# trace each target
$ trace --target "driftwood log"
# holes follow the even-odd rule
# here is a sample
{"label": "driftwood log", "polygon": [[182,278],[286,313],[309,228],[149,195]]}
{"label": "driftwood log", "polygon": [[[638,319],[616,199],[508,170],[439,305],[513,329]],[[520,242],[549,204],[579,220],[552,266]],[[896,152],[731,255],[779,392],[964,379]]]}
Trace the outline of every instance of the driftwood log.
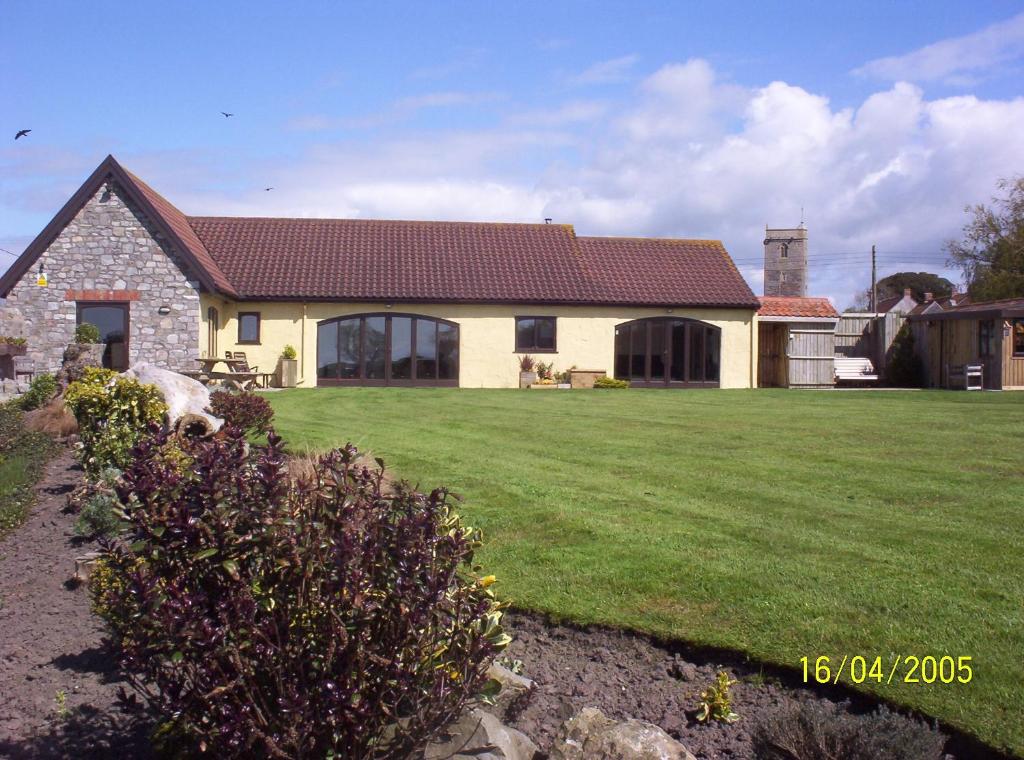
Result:
{"label": "driftwood log", "polygon": [[133,378],[144,384],[152,384],[159,389],[168,407],[168,425],[177,435],[191,437],[207,437],[217,432],[225,424],[222,419],[214,416],[207,411],[210,404],[210,393],[207,387],[195,379],[142,361],[121,374],[126,377]]}

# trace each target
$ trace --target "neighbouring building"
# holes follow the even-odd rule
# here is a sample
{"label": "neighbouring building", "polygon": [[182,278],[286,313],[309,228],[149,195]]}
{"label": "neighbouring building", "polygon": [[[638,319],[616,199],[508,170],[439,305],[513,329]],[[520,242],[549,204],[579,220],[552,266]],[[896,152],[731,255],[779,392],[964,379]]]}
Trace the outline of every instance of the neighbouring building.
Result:
{"label": "neighbouring building", "polygon": [[984,388],[995,390],[1024,390],[1024,298],[975,303],[969,302],[939,311],[925,312],[908,316],[915,342],[915,351],[921,357],[924,367],[926,387],[948,388],[958,385],[965,365],[982,365]]}
{"label": "neighbouring building", "polygon": [[808,297],[763,296],[758,314],[758,387],[810,388],[826,388],[835,386],[835,334],[840,315],[827,298]]}
{"label": "neighbouring building", "polygon": [[[519,356],[531,353],[561,369],[597,369],[646,387],[752,387],[756,381],[758,302],[720,241],[582,237],[569,225],[192,216],[184,214],[110,156],[105,159],[0,280],[0,333],[24,334],[34,370],[56,370],[78,323],[96,323],[107,346],[103,363],[118,370],[143,360],[181,371],[195,370],[197,358],[242,350],[261,371],[273,371],[286,344],[298,350],[299,385],[442,385],[472,387],[516,387]],[[806,233],[791,240],[793,261],[805,259]]]}
{"label": "neighbouring building", "polygon": [[808,229],[802,224],[798,228],[775,229],[766,228],[766,233],[764,241],[764,296],[805,297],[807,293],[808,271]]}

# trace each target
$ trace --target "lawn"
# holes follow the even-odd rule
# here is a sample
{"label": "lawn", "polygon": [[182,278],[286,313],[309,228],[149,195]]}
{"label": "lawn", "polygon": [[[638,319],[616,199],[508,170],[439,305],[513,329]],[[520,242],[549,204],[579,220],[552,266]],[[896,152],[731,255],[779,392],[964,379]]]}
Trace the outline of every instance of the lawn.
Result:
{"label": "lawn", "polygon": [[24,522],[32,503],[34,494],[32,488],[40,477],[54,447],[53,441],[43,433],[26,432],[22,426],[22,412],[13,402],[0,403],[0,539]]}
{"label": "lawn", "polygon": [[999,747],[1024,755],[1024,410],[1024,394],[926,392],[672,391],[537,391],[335,388],[271,393],[278,430],[294,449],[327,448],[350,441],[381,456],[402,476],[428,487],[443,484],[464,495],[467,521],[484,528],[487,545],[479,558],[514,604],[580,622],[611,624],[687,641],[742,650],[761,660],[797,667],[801,657],[880,656],[890,665],[896,655],[973,657],[971,683],[861,686],[958,726]]}

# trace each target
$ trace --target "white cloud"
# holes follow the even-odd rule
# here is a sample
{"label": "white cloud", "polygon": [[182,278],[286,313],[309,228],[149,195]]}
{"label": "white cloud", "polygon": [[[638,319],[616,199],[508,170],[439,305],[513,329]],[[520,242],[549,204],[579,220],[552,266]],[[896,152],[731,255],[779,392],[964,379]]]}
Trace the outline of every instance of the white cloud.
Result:
{"label": "white cloud", "polygon": [[577,85],[594,85],[620,83],[628,80],[632,69],[639,59],[637,55],[631,54],[599,62],[592,65],[583,71],[569,77],[570,82]]}
{"label": "white cloud", "polygon": [[886,80],[929,81],[942,80],[952,85],[969,86],[977,81],[977,76],[998,66],[1024,57],[1024,12],[1008,20],[991,25],[977,32],[940,41],[903,55],[879,58],[868,62],[854,71],[855,74]]}
{"label": "white cloud", "polygon": [[[503,117],[492,128],[410,131],[383,139],[377,132],[339,138],[323,136],[298,155],[250,161],[208,155],[123,155],[124,162],[188,213],[526,221],[554,220],[575,224],[579,233],[719,238],[725,242],[753,287],[759,288],[764,225],[787,226],[797,223],[803,207],[811,238],[811,291],[832,297],[841,308],[867,284],[869,247],[879,245],[882,276],[898,269],[942,270],[941,242],[960,233],[964,204],[988,200],[998,178],[1024,171],[1024,131],[1007,126],[1024,123],[1024,99],[988,100],[973,96],[927,99],[919,87],[902,82],[872,94],[855,107],[835,107],[826,96],[778,80],[747,89],[726,81],[705,61],[697,59],[660,67],[620,100],[574,100]],[[40,165],[16,164],[19,186],[38,194],[47,186],[47,208],[57,208],[70,192],[65,172],[51,172]],[[463,97],[444,92],[406,102],[406,108],[456,106]],[[0,200],[0,219],[25,201],[10,182]],[[863,261],[837,253],[863,251]],[[7,238],[37,230],[10,229]],[[80,182],[88,169],[71,175]]]}

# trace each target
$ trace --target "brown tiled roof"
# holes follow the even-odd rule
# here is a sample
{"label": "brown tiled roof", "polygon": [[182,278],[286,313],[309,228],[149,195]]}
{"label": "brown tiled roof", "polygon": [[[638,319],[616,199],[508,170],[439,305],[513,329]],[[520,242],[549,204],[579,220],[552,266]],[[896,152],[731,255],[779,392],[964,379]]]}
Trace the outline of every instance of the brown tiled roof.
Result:
{"label": "brown tiled roof", "polygon": [[824,318],[831,318],[840,316],[838,312],[827,298],[819,297],[800,297],[760,296],[759,300],[761,305],[757,315],[764,317]]}
{"label": "brown tiled roof", "polygon": [[109,156],[0,280],[0,294],[7,293],[97,188],[109,177],[120,183],[169,238],[206,289],[242,299],[478,302],[700,306],[757,309],[758,302],[719,241],[576,237],[572,225],[397,221],[348,219],[256,218],[187,216]]}
{"label": "brown tiled roof", "polygon": [[194,231],[184,214],[134,174],[125,170],[127,176],[136,186],[157,213],[177,236],[181,245],[185,247],[197,264],[208,273],[217,290],[234,295],[236,290]]}
{"label": "brown tiled roof", "polygon": [[970,301],[964,305],[950,308],[937,312],[911,315],[911,319],[931,321],[936,320],[960,319],[1020,318],[1024,317],[1024,298],[1011,298],[982,302],[976,302]]}
{"label": "brown tiled roof", "polygon": [[648,305],[678,305],[758,308],[757,300],[720,241],[643,238],[579,237],[578,244],[591,285],[594,301],[604,303]]}

